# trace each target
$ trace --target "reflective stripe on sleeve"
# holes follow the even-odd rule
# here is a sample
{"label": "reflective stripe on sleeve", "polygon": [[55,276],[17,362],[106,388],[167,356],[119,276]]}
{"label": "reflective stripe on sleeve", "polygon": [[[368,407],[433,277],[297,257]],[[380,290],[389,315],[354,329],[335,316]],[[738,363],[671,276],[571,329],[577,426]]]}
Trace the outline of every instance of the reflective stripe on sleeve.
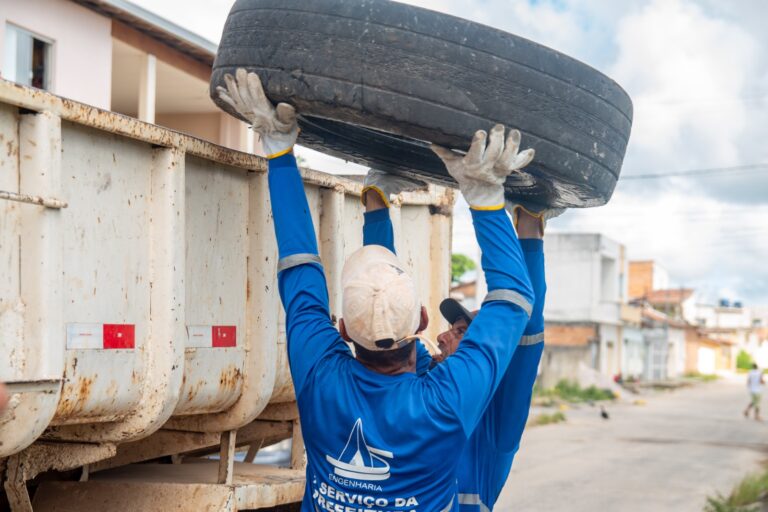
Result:
{"label": "reflective stripe on sleeve", "polygon": [[459,494],[458,496],[459,504],[464,505],[474,505],[478,506],[481,512],[491,512],[491,509],[482,502],[479,494]]}
{"label": "reflective stripe on sleeve", "polygon": [[283,258],[279,260],[277,269],[278,273],[284,270],[297,266],[310,263],[315,263],[322,264],[320,257],[314,254],[304,253],[302,254],[294,254]]}
{"label": "reflective stripe on sleeve", "polygon": [[532,311],[532,306],[530,302],[525,299],[522,295],[512,290],[504,289],[499,289],[491,291],[487,294],[483,304],[492,301],[505,301],[510,302],[522,308],[530,318]]}
{"label": "reflective stripe on sleeve", "polygon": [[522,336],[519,345],[523,346],[530,345],[534,345],[540,343],[544,341],[544,332],[535,334]]}

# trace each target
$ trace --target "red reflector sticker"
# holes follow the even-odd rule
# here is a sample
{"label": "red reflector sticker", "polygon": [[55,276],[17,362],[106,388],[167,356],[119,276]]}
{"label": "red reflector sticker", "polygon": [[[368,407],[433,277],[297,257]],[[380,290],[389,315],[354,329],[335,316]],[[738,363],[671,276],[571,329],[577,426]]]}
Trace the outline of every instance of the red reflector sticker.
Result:
{"label": "red reflector sticker", "polygon": [[135,326],[131,324],[103,324],[103,349],[135,349]]}
{"label": "red reflector sticker", "polygon": [[236,326],[213,326],[212,339],[212,347],[216,347],[220,348],[225,347],[236,347]]}

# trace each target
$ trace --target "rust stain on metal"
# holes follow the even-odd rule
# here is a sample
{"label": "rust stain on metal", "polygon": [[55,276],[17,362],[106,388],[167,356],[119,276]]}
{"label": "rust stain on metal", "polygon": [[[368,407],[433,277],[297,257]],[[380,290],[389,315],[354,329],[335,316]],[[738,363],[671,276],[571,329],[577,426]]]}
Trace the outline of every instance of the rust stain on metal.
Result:
{"label": "rust stain on metal", "polygon": [[204,385],[206,381],[200,380],[196,382],[190,387],[187,393],[187,398],[186,396],[188,402],[192,402]]}
{"label": "rust stain on metal", "polygon": [[11,157],[15,157],[18,156],[19,150],[19,148],[17,144],[13,141],[7,141],[6,144],[7,152],[7,156]]}
{"label": "rust stain on metal", "polygon": [[79,377],[76,382],[67,381],[62,392],[62,399],[59,404],[57,411],[57,416],[61,418],[65,418],[73,416],[83,411],[90,397],[94,379],[87,377]]}
{"label": "rust stain on metal", "polygon": [[221,371],[219,382],[220,391],[231,392],[235,390],[242,377],[240,368],[233,366],[231,366]]}

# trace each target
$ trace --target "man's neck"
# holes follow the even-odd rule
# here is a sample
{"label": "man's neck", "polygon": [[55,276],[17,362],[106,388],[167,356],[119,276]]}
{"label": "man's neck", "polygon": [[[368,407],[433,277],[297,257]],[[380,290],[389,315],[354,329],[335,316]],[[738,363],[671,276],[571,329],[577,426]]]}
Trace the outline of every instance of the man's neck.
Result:
{"label": "man's neck", "polygon": [[374,372],[385,375],[394,376],[409,373],[416,373],[416,362],[414,361],[405,365],[399,366],[394,366],[384,367],[372,365],[358,359],[361,364],[368,369]]}

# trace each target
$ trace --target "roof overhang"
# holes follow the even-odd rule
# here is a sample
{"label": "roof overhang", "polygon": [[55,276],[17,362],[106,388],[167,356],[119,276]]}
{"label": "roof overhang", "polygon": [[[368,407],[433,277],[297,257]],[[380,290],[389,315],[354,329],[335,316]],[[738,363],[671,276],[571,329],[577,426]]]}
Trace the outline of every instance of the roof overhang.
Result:
{"label": "roof overhang", "polygon": [[217,52],[217,45],[194,33],[126,0],[71,0],[76,3],[110,18],[121,22],[168,46],[173,48],[208,66],[212,66]]}

